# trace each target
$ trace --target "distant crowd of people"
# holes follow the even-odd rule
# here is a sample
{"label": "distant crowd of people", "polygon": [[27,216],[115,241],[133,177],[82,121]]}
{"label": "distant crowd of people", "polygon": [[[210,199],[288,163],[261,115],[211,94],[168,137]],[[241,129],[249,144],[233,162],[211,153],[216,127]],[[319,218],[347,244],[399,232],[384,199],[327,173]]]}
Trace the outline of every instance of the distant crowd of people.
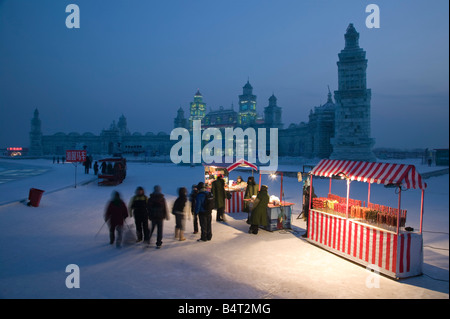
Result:
{"label": "distant crowd of people", "polygon": [[65,162],[65,158],[64,156],[60,157],[59,156],[57,157],[53,156],[53,164],[57,163],[58,165],[61,162],[63,165]]}
{"label": "distant crowd of people", "polygon": [[[175,239],[182,241],[187,240],[184,234],[186,219],[193,217],[193,234],[200,234],[199,243],[212,240],[212,216],[213,210],[217,210],[216,221],[225,223],[225,202],[227,195],[224,178],[220,175],[211,185],[211,191],[207,190],[203,182],[193,185],[189,195],[186,187],[179,187],[178,195],[170,210],[159,185],[154,186],[153,192],[147,196],[143,187],[138,186],[128,205],[122,200],[119,192],[114,191],[111,199],[108,203],[104,217],[105,222],[109,224],[110,243],[120,247],[122,243],[122,236],[125,219],[129,217],[134,218],[136,233],[136,243],[142,242],[148,245],[156,228],[156,248],[161,248],[163,241],[163,228],[164,220],[168,220],[171,213],[175,218]],[[244,210],[250,214],[247,222],[250,226],[249,233],[257,235],[259,226],[267,226],[267,217],[266,212],[269,201],[268,189],[266,185],[262,185],[260,190],[253,177],[249,177],[244,198],[248,199],[256,197],[252,204],[245,205]]]}

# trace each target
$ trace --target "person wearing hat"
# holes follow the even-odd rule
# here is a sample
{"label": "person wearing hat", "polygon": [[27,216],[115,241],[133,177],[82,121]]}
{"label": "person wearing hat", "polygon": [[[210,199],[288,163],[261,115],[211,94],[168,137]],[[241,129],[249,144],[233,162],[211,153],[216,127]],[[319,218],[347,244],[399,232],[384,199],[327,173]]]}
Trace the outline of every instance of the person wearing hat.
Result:
{"label": "person wearing hat", "polygon": [[201,231],[201,236],[198,240],[199,242],[203,241],[203,242],[211,240],[212,236],[211,222],[212,218],[212,207],[214,203],[214,200],[209,192],[207,192],[205,186],[203,182],[200,182],[197,187],[198,191],[195,202],[195,214],[198,215]]}
{"label": "person wearing hat", "polygon": [[[121,247],[122,240],[122,236],[124,220],[128,217],[128,213],[126,205],[121,198],[120,193],[116,191],[113,191],[112,198],[108,203],[106,211],[104,215],[104,220],[109,226],[110,238],[110,242],[111,246],[115,241],[117,248]],[[117,240],[115,234],[117,231]]]}
{"label": "person wearing hat", "polygon": [[193,225],[194,229],[193,234],[197,234],[199,229],[198,228],[198,216],[199,215],[195,214],[195,205],[196,197],[198,193],[197,185],[192,185],[191,192],[189,196],[189,200],[191,204],[191,212],[193,216]]}
{"label": "person wearing hat", "polygon": [[250,225],[251,225],[249,229],[249,233],[257,235],[259,226],[268,226],[267,213],[267,209],[269,201],[268,188],[266,185],[262,185],[260,190],[254,203],[249,220]]}
{"label": "person wearing hat", "polygon": [[149,218],[152,223],[151,229],[149,237],[151,238],[155,227],[157,228],[157,235],[156,248],[161,248],[162,243],[163,231],[163,223],[164,219],[169,220],[169,217],[167,205],[165,198],[161,191],[161,187],[157,184],[154,188],[154,192],[150,194],[147,204],[147,209],[149,214]]}
{"label": "person wearing hat", "polygon": [[178,190],[179,197],[175,201],[172,210],[172,214],[174,214],[176,222],[175,231],[175,239],[182,241],[187,240],[184,236],[185,225],[185,221],[186,217],[190,217],[191,210],[190,205],[188,198],[188,190],[184,187],[180,187]]}
{"label": "person wearing hat", "polygon": [[143,241],[148,244],[149,240],[148,214],[147,205],[148,198],[145,194],[144,188],[140,186],[136,188],[135,195],[131,199],[128,208],[130,217],[134,217],[136,229],[136,234],[137,238],[136,242],[140,242]]}
{"label": "person wearing hat", "polygon": [[[244,195],[244,199],[250,199],[258,194],[259,185],[255,183],[254,177],[253,176],[249,176],[247,182],[247,186]],[[244,201],[244,212],[250,213],[249,203],[246,201]]]}
{"label": "person wearing hat", "polygon": [[306,228],[305,232],[302,236],[303,238],[307,238],[309,222],[309,217],[308,219],[309,214],[310,196],[310,192],[312,191],[311,197],[312,199],[317,197],[315,193],[314,194],[314,189],[310,184],[310,176],[308,176],[308,178],[304,180],[303,191],[303,208],[302,206],[303,217],[306,222]]}
{"label": "person wearing hat", "polygon": [[236,180],[236,186],[240,188],[245,188],[247,185],[247,183],[243,180],[241,176],[238,176]]}
{"label": "person wearing hat", "polygon": [[225,186],[225,182],[222,175],[219,175],[217,179],[212,183],[211,188],[215,203],[215,207],[217,211],[216,220],[217,221],[224,221],[225,203],[226,195]]}

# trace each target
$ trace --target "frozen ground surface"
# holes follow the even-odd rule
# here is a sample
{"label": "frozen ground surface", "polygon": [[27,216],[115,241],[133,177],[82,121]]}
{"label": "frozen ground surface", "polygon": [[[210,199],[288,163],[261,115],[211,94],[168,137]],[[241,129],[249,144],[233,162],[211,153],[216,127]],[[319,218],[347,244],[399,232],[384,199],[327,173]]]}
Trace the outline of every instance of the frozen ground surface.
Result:
{"label": "frozen ground surface", "polygon": [[[36,176],[25,176],[0,184],[0,203],[8,203],[0,206],[0,298],[449,298],[449,236],[449,175],[427,179],[428,187],[425,194],[424,237],[424,276],[397,281],[379,276],[379,288],[368,288],[365,283],[370,274],[366,269],[327,252],[308,243],[301,238],[305,228],[305,221],[296,218],[300,212],[301,196],[301,184],[294,178],[284,178],[285,200],[296,203],[292,220],[294,226],[292,231],[267,232],[262,229],[257,236],[247,234],[246,214],[229,214],[225,224],[212,221],[213,237],[211,242],[197,243],[198,235],[192,234],[192,221],[187,221],[186,242],[174,241],[174,217],[165,222],[163,245],[161,250],[154,249],[155,235],[153,235],[151,248],[132,243],[134,221],[128,217],[124,245],[120,250],[109,245],[106,226],[95,236],[102,226],[104,208],[113,190],[118,190],[127,203],[137,186],[143,186],[148,194],[155,184],[160,184],[170,204],[174,201],[177,187],[182,186],[188,187],[202,180],[203,172],[202,167],[181,167],[168,164],[129,163],[127,179],[117,187],[100,187],[94,182],[73,188],[74,168],[71,164],[59,165],[44,160],[30,161],[21,160],[15,169],[34,167],[47,170]],[[411,190],[402,193],[402,207],[408,209],[408,226],[419,227],[420,191]],[[371,188],[371,202],[396,205],[397,197],[392,190],[378,185]],[[29,187],[46,189],[39,208],[30,207],[16,201],[27,197]],[[68,289],[65,285],[68,264],[77,264],[80,269],[80,289]],[[350,197],[364,200],[367,195],[367,184],[352,183]],[[268,185],[270,194],[279,195],[280,183],[263,177],[262,182]],[[328,192],[328,181],[317,180],[314,185],[319,196]],[[345,187],[337,182],[332,185],[332,193],[345,193]],[[78,181],[89,181],[93,175],[84,175],[82,168],[78,167]],[[11,161],[0,160],[0,167],[6,170],[11,169]],[[249,174],[231,172],[230,179],[242,175],[245,179]],[[418,163],[414,163],[422,171],[429,170]],[[302,170],[293,165],[291,171]]]}

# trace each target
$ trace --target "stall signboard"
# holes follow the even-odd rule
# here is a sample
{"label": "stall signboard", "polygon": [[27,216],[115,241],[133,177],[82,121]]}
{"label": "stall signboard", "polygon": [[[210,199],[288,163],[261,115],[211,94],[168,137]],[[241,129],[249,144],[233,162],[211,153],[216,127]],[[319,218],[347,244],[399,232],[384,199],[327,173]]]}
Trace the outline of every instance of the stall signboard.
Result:
{"label": "stall signboard", "polygon": [[86,150],[66,150],[66,162],[70,162],[74,163],[81,162],[85,162],[87,157],[87,153]]}

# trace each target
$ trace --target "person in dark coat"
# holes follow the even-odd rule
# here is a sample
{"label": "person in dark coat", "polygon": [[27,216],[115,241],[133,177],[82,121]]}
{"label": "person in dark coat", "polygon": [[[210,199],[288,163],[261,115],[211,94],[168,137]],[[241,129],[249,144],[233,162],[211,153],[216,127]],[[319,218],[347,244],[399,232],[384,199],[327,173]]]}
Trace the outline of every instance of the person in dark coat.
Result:
{"label": "person in dark coat", "polygon": [[314,192],[314,187],[310,187],[310,178],[308,177],[305,181],[303,187],[303,205],[302,209],[303,215],[304,220],[306,220],[306,233],[301,236],[306,239],[308,232],[309,220],[308,215],[309,217],[310,196],[310,193],[312,189],[311,199],[315,198],[317,197],[315,193]]}
{"label": "person in dark coat", "polygon": [[212,236],[212,230],[211,226],[212,216],[212,211],[211,207],[208,207],[208,199],[212,195],[208,192],[207,192],[203,182],[200,182],[197,187],[199,192],[196,197],[195,206],[195,214],[198,215],[199,220],[201,229],[201,237],[197,241],[207,241],[211,240]]}
{"label": "person in dark coat", "polygon": [[101,167],[100,165],[101,173],[102,174],[106,174],[107,169],[107,165],[106,162],[102,162]]}
{"label": "person in dark coat", "polygon": [[111,162],[110,161],[107,165],[106,172],[106,174],[111,175],[113,174],[113,166]]}
{"label": "person in dark coat", "polygon": [[188,194],[187,188],[182,187],[178,189],[179,196],[175,201],[173,207],[172,212],[175,216],[176,220],[175,233],[175,239],[182,241],[187,240],[184,236],[185,225],[185,221],[186,217],[189,217],[191,212],[190,203],[187,196]]}
{"label": "person in dark coat", "polygon": [[96,160],[93,167],[94,171],[94,174],[97,175],[99,170],[99,166],[97,161]]}
{"label": "person in dark coat", "polygon": [[[256,184],[253,176],[249,176],[247,182],[247,187],[244,194],[244,199],[250,199],[258,194],[259,186],[260,185]],[[249,205],[250,204],[246,201],[244,201],[244,211],[248,213],[250,212]]]}
{"label": "person in dark coat", "polygon": [[104,217],[105,222],[107,222],[109,226],[110,236],[110,244],[112,245],[115,241],[115,233],[117,230],[117,234],[116,246],[120,248],[122,241],[122,235],[124,220],[128,217],[128,213],[127,208],[125,204],[121,198],[119,193],[115,190],[112,195],[111,201],[109,201]]}
{"label": "person in dark coat", "polygon": [[216,211],[217,209],[216,221],[224,221],[225,201],[226,197],[225,186],[225,182],[222,176],[223,175],[219,175],[217,179],[212,184],[211,190],[214,198],[215,205]]}
{"label": "person in dark coat", "polygon": [[157,237],[156,248],[160,248],[162,244],[163,228],[163,223],[164,219],[169,220],[169,216],[168,211],[167,204],[163,194],[161,192],[161,188],[158,184],[154,188],[154,192],[150,196],[147,203],[147,209],[149,213],[149,218],[152,223],[150,234],[150,239],[156,226],[157,228]]}
{"label": "person in dark coat", "polygon": [[197,185],[192,185],[192,189],[190,194],[189,196],[189,200],[191,204],[191,213],[193,216],[193,225],[194,229],[193,234],[197,234],[198,232],[198,214],[195,214],[195,203],[196,197],[198,193]]}
{"label": "person in dark coat", "polygon": [[145,241],[143,242],[149,244],[149,229],[148,222],[149,214],[148,216],[147,206],[148,198],[145,194],[144,188],[139,186],[136,190],[135,194],[132,198],[129,203],[129,209],[130,217],[134,217],[136,230],[136,235],[137,237],[136,242]]}
{"label": "person in dark coat", "polygon": [[85,168],[85,174],[89,174],[90,163],[89,162],[89,158],[87,157],[83,164],[83,165]]}
{"label": "person in dark coat", "polygon": [[267,209],[269,201],[268,188],[266,185],[262,185],[260,190],[254,203],[249,220],[250,224],[249,232],[256,235],[258,232],[259,226],[268,226],[267,213]]}

